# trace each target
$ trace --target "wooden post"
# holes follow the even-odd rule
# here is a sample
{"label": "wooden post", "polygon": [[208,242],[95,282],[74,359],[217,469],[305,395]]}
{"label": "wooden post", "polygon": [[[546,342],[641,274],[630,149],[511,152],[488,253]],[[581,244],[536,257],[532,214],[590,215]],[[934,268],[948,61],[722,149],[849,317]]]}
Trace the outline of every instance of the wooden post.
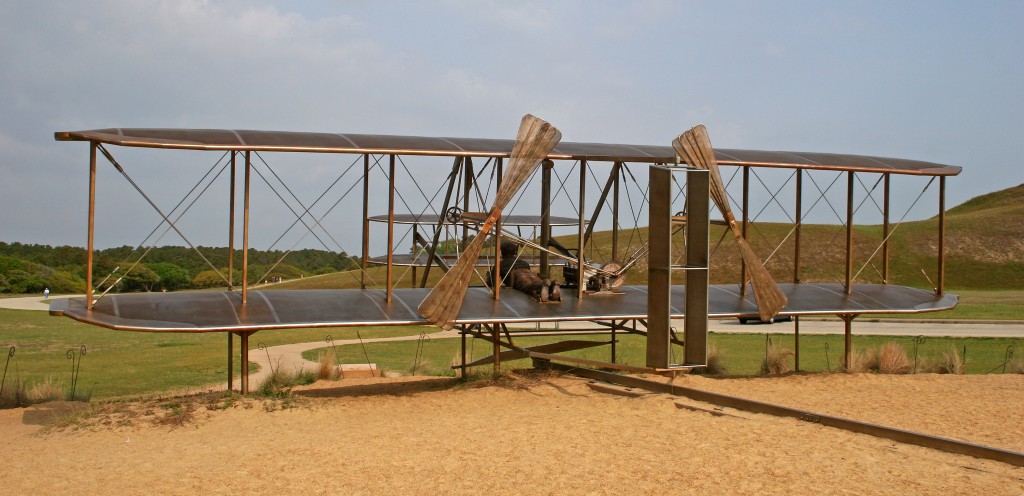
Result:
{"label": "wooden post", "polygon": [[233,333],[228,331],[227,336],[227,389],[230,393],[233,389]]}
{"label": "wooden post", "polygon": [[851,314],[843,314],[839,317],[844,321],[844,366],[849,373],[850,364],[852,359],[852,322],[856,316]]}
{"label": "wooden post", "polygon": [[241,375],[240,393],[244,395],[249,393],[249,362],[248,358],[249,342],[249,337],[252,331],[245,331],[239,333],[241,340],[240,354],[241,366],[240,376]]}

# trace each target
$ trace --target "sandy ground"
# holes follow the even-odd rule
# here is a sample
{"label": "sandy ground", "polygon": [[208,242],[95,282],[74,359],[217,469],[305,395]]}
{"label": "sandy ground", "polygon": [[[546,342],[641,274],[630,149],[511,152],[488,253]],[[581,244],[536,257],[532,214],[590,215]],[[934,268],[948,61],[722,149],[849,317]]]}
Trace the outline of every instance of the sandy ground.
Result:
{"label": "sandy ground", "polygon": [[[355,379],[311,385],[298,400],[237,399],[228,404],[220,392],[193,399],[170,398],[114,406],[65,428],[42,427],[68,411],[61,403],[0,412],[0,466],[5,494],[131,494],[135,493],[176,494],[870,494],[1024,494],[1024,468],[902,444],[794,420],[727,410],[734,415],[718,417],[676,407],[676,398],[655,393],[633,398],[593,391],[582,378],[542,375],[457,386],[447,379]],[[839,374],[749,379],[679,378],[678,384],[732,393],[1024,452],[1024,375],[960,376],[888,376]],[[177,408],[192,412],[184,423],[165,422]]]}

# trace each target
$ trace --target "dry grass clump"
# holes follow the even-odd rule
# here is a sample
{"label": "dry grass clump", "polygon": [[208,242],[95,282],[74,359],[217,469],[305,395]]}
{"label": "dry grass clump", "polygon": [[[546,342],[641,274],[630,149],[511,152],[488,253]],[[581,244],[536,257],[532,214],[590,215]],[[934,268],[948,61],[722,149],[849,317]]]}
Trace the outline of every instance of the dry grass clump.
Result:
{"label": "dry grass clump", "polygon": [[57,400],[71,393],[70,392],[64,393],[65,387],[63,381],[55,379],[51,376],[47,376],[43,381],[35,384],[30,387],[28,393],[28,398],[31,403],[37,403]]}
{"label": "dry grass clump", "polygon": [[337,380],[340,376],[340,369],[334,365],[334,355],[327,353],[320,353],[317,362],[317,369],[315,373],[316,380]]}
{"label": "dry grass clump", "polygon": [[841,365],[840,370],[849,373],[865,373],[874,370],[878,370],[879,357],[877,349],[868,349],[864,350],[855,348],[851,350],[849,363]]}
{"label": "dry grass clump", "polygon": [[260,383],[256,390],[259,395],[274,398],[282,398],[290,396],[292,386],[299,385],[307,385],[316,381],[316,375],[312,372],[298,370],[291,372],[285,371],[278,367]]}
{"label": "dry grass clump", "polygon": [[707,349],[706,366],[702,368],[694,369],[692,373],[699,375],[719,375],[727,373],[723,361],[723,355],[716,345],[709,345]]}
{"label": "dry grass clump", "polygon": [[408,373],[413,376],[418,375],[436,375],[432,362],[423,357],[418,357],[413,360],[408,369]]}
{"label": "dry grass clump", "polygon": [[774,375],[786,373],[790,371],[789,358],[794,356],[794,352],[772,343],[767,346],[765,358],[762,362],[760,373],[764,375]]}
{"label": "dry grass clump", "polygon": [[958,350],[955,345],[951,345],[949,349],[945,351],[936,366],[935,372],[945,374],[955,374],[959,375],[964,373],[964,363]]}
{"label": "dry grass clump", "polygon": [[[43,381],[30,385],[17,378],[6,381],[0,397],[0,408],[15,408],[28,406],[34,404],[58,400],[70,394],[70,390],[66,391],[63,382],[48,375]],[[76,398],[83,399],[83,394],[76,393]],[[85,393],[84,400],[88,401],[89,395]]]}
{"label": "dry grass clump", "polygon": [[884,344],[878,354],[878,359],[877,372],[884,374],[906,374],[912,371],[913,365],[908,356],[907,352],[900,344],[891,341]]}
{"label": "dry grass clump", "polygon": [[0,408],[16,408],[26,406],[30,404],[28,393],[24,384],[17,377],[14,380],[7,382],[0,396]]}

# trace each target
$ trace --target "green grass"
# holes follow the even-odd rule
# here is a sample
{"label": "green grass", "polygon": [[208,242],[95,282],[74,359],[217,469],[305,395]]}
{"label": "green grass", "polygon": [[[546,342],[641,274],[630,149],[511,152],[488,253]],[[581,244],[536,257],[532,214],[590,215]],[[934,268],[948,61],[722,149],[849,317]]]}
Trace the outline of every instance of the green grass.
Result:
{"label": "green grass", "polygon": [[[17,348],[9,363],[6,384],[17,378],[30,385],[44,380],[49,376],[70,385],[72,360],[66,358],[67,350],[72,349],[77,353],[81,346],[86,346],[86,353],[81,362],[76,396],[87,394],[96,399],[142,394],[209,385],[227,380],[227,341],[224,333],[148,333],[116,331],[79,323],[68,318],[53,317],[44,312],[0,309],[0,351],[5,352],[12,346]],[[299,342],[323,341],[328,333],[336,340],[356,338],[356,329],[294,329],[257,332],[250,337],[250,347],[254,350],[261,341],[268,346]],[[395,327],[359,328],[363,338],[419,334],[419,328]],[[237,337],[234,342],[236,375],[240,366],[237,355],[240,344]],[[0,360],[7,360],[4,352]]]}
{"label": "green grass", "polygon": [[[1024,353],[1024,338],[937,338],[928,338],[918,346],[919,360],[922,367],[929,361],[936,361],[953,345],[959,350],[967,347],[967,373],[987,373],[1002,363],[1008,346],[1015,346],[1015,354]],[[733,375],[752,375],[758,373],[765,352],[766,336],[762,334],[725,334],[711,333],[708,342],[719,349],[727,373]],[[843,355],[844,338],[841,334],[831,335],[802,335],[800,347],[800,367],[802,371],[818,372],[829,370],[836,371]],[[383,343],[367,343],[365,353],[381,370],[408,373],[414,361],[417,341]],[[419,374],[452,375],[450,364],[459,354],[459,339],[433,339],[423,343],[424,366],[419,369]],[[644,365],[645,349],[644,339],[639,336],[621,336],[617,348],[618,363],[640,366]],[[913,361],[914,337],[903,337],[855,335],[853,341],[855,349],[879,347],[890,340],[902,345]],[[362,347],[355,345],[336,348],[341,363],[366,363]],[[469,339],[467,347],[468,362],[491,354],[491,344],[480,339]],[[610,360],[610,347],[604,346],[569,353],[565,355],[605,361]],[[776,334],[768,336],[775,344],[793,350],[793,335]],[[529,346],[553,341],[555,338],[513,338],[518,346]],[[532,366],[529,359],[503,362],[503,368],[526,368]],[[336,353],[331,348],[322,348],[304,352],[304,358],[315,361],[320,353]],[[577,339],[607,341],[607,337],[586,336]],[[681,348],[674,347],[675,358],[681,362]]]}
{"label": "green grass", "polygon": [[[70,384],[72,360],[66,358],[67,350],[86,345],[87,351],[81,363],[76,396],[97,399],[149,394],[219,384],[226,380],[226,339],[223,333],[174,334],[125,332],[85,325],[66,318],[52,317],[43,312],[0,309],[0,352],[16,345],[16,352],[9,365],[6,385],[18,379],[28,386],[51,379],[66,385]],[[936,359],[952,345],[960,349],[967,345],[967,372],[986,373],[1002,362],[1007,346],[1015,344],[1017,356],[1024,355],[1024,339],[968,338],[929,338],[920,347],[920,356]],[[764,336],[752,334],[712,334],[709,339],[721,351],[728,374],[755,374],[759,368],[764,351]],[[269,346],[291,343],[323,341],[328,333],[337,341],[356,338],[356,328],[262,331],[250,336],[252,350],[261,342]],[[804,335],[801,346],[801,369],[808,371],[826,370],[825,342],[829,345],[829,362],[834,370],[842,353],[843,339],[841,335]],[[410,372],[416,351],[417,341],[366,343],[366,355],[383,370]],[[423,361],[416,372],[451,376],[450,364],[459,354],[459,339],[432,339],[423,342]],[[1018,292],[976,292],[965,306],[978,305],[981,316],[1020,297]],[[623,335],[618,346],[619,362],[642,366],[645,352],[642,337]],[[359,329],[361,336],[368,338],[420,334],[422,327],[377,327]],[[912,358],[913,339],[854,335],[854,344],[857,348],[876,346],[890,340],[901,342]],[[362,363],[367,361],[361,346],[337,346],[341,363]],[[569,355],[601,360],[609,360],[609,348],[605,346],[574,352]],[[489,355],[491,346],[482,340],[470,339],[470,359]],[[515,338],[517,344],[526,346],[548,342],[555,338]],[[772,339],[791,349],[792,335],[772,335]],[[530,367],[529,359],[504,363],[506,367]],[[306,357],[315,361],[318,351],[335,352],[326,347],[306,353]],[[240,364],[235,359],[236,374]],[[236,354],[239,341],[235,339]]]}

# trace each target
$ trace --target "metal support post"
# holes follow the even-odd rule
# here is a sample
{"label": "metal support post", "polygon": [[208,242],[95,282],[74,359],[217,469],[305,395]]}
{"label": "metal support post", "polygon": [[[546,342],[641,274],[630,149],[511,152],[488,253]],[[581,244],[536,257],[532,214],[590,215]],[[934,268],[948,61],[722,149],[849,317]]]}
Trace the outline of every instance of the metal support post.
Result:
{"label": "metal support post", "polygon": [[[494,268],[492,284],[494,289],[493,296],[494,300],[500,300],[501,287],[503,278],[501,276],[501,255],[500,251],[502,220],[500,214],[495,222],[494,231]],[[501,187],[503,171],[503,161],[500,157],[496,159],[497,179],[496,191],[499,191]]]}
{"label": "metal support post", "polygon": [[846,251],[845,274],[845,292],[848,296],[852,292],[853,266],[853,202],[855,173],[852,171],[848,171],[847,198],[846,233]]}
{"label": "metal support post", "polygon": [[649,230],[648,279],[648,309],[646,366],[653,368],[667,368],[670,362],[670,343],[671,283],[671,244],[672,226],[671,197],[672,171],[665,166],[649,166]]}
{"label": "metal support post", "polygon": [[[803,169],[797,169],[796,174],[795,218],[794,235],[794,265],[793,280],[794,284],[800,283],[800,276],[801,266],[800,262],[801,248],[802,214],[802,199]],[[798,315],[793,317],[794,327],[794,363],[796,372],[800,370],[800,337],[799,333],[800,317]]]}
{"label": "metal support post", "polygon": [[394,233],[395,193],[395,154],[389,155],[389,173],[388,216],[387,254],[386,277],[386,301],[390,303],[392,301],[393,267]]}
{"label": "metal support post", "polygon": [[[248,258],[250,214],[250,209],[251,171],[252,167],[251,160],[251,152],[246,150],[245,157],[244,192],[243,221],[243,243],[242,266],[242,305],[247,305],[248,287]],[[248,367],[247,363],[242,366]]]}
{"label": "metal support post", "polygon": [[98,144],[94,141],[90,143],[90,160],[88,204],[87,237],[86,288],[86,309],[91,311],[94,305],[93,292],[93,273],[94,251],[95,211],[97,168],[96,153]]}
{"label": "metal support post", "polygon": [[227,389],[230,393],[233,389],[233,333],[228,331],[227,336]]}
{"label": "metal support post", "polygon": [[245,331],[239,333],[241,341],[240,348],[240,360],[241,369],[240,374],[241,376],[240,393],[244,395],[249,393],[249,360],[248,356],[249,348],[249,336],[254,331]]}
{"label": "metal support post", "polygon": [[939,199],[938,254],[938,269],[936,293],[940,295],[944,293],[944,251],[945,229],[946,225],[945,220],[945,176],[939,176]]}
{"label": "metal support post", "polygon": [[844,366],[848,372],[852,358],[852,322],[858,316],[854,314],[842,314],[838,316],[844,321]]}
{"label": "metal support post", "polygon": [[617,168],[615,172],[613,191],[612,214],[612,260],[619,261],[620,259],[618,255],[619,245],[618,247],[619,227],[619,200],[620,188],[621,168]]}
{"label": "metal support post", "polygon": [[684,328],[684,336],[685,348],[684,363],[688,365],[707,365],[707,338],[709,283],[709,230],[708,213],[710,205],[710,175],[707,171],[687,170],[687,206],[685,278],[686,282]]}
{"label": "metal support post", "polygon": [[578,286],[578,297],[581,301],[584,296],[585,282],[584,278],[585,244],[585,199],[587,168],[587,163],[585,159],[580,159],[579,205],[578,244],[577,256],[578,260],[577,282]]}
{"label": "metal support post", "polygon": [[369,209],[368,205],[369,189],[369,175],[370,171],[369,154],[363,154],[364,170],[362,183],[363,187],[363,214],[361,272],[360,277],[360,289],[366,289],[367,283],[367,275],[369,252]]}
{"label": "metal support post", "polygon": [[889,240],[888,240],[890,229],[890,180],[891,174],[885,172],[884,179],[883,221],[883,230],[882,234],[883,238],[882,253],[882,277],[884,285],[889,283]]}
{"label": "metal support post", "polygon": [[233,268],[233,263],[235,220],[235,212],[236,156],[237,152],[232,151],[230,161],[229,210],[228,256],[228,272],[227,277],[229,282],[228,287],[229,291],[234,289]]}
{"label": "metal support post", "polygon": [[[541,210],[540,243],[543,248],[548,249],[548,245],[551,235],[550,217],[551,211],[551,172],[554,162],[546,158],[542,163],[541,200]],[[550,279],[549,254],[545,251],[541,251],[539,262],[539,277],[543,279]]]}
{"label": "metal support post", "polygon": [[[749,207],[749,178],[750,166],[743,166],[742,183],[742,220],[741,224],[742,236],[744,239],[748,239],[748,231],[749,217],[748,213]],[[747,271],[746,262],[741,258],[740,264],[741,268],[740,294],[744,296],[747,294]]]}

